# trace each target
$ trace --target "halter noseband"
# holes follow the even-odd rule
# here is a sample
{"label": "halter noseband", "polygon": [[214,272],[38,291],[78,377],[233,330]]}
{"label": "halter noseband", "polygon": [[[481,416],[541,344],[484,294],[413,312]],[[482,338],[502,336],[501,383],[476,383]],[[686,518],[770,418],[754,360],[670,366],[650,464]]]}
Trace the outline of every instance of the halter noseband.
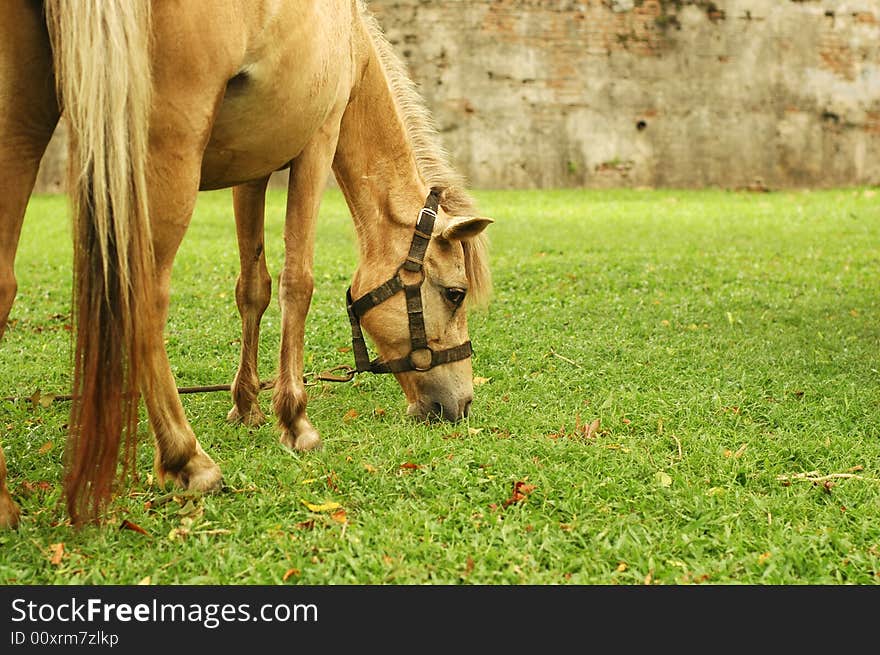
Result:
{"label": "halter noseband", "polygon": [[[393,277],[356,300],[352,300],[351,287],[347,290],[346,301],[352,332],[352,344],[355,361],[356,372],[393,373],[412,371],[426,371],[437,366],[469,358],[473,352],[470,340],[449,349],[435,351],[428,346],[421,295],[421,287],[424,281],[424,257],[431,237],[439,205],[440,189],[432,188],[418,218],[408,255]],[[408,355],[394,360],[382,361],[378,358],[371,360],[359,321],[367,311],[400,292],[404,291],[408,317],[411,349]],[[417,283],[405,284],[401,276],[401,269],[422,275]]]}

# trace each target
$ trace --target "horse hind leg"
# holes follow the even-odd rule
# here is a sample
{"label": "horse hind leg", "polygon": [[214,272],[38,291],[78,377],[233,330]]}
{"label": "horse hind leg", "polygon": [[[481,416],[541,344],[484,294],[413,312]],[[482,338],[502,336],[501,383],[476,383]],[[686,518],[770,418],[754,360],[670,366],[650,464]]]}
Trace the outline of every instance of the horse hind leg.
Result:
{"label": "horse hind leg", "polygon": [[[151,376],[142,382],[145,404],[157,447],[155,455],[154,468],[161,485],[167,480],[192,491],[211,491],[219,489],[222,483],[222,475],[218,466],[202,448],[186,418],[163,339],[159,338],[164,333],[170,302],[171,276],[173,261],[189,222],[196,201],[197,187],[189,188],[188,180],[199,179],[182,171],[177,175],[172,175],[151,186],[150,215],[156,266],[155,311],[151,317],[155,324],[144,327],[153,336],[144,367]],[[179,163],[188,161],[198,171],[200,149],[175,148],[151,150],[151,158],[157,165],[161,161]],[[168,166],[167,171],[177,170]]]}
{"label": "horse hind leg", "polygon": [[[35,182],[41,158],[50,139],[58,118],[57,112],[45,111],[31,112],[29,117],[21,116],[18,125],[11,125],[15,114],[24,112],[27,105],[8,108],[5,103],[0,103],[0,176],[8,185],[0,197],[0,340],[4,335],[17,291],[17,282],[14,271],[14,264],[26,207]],[[7,488],[7,468],[3,450],[0,446],[0,529],[17,527],[20,513]],[[2,80],[0,80],[0,98],[4,97]],[[54,107],[54,94],[46,102]]]}
{"label": "horse hind leg", "polygon": [[15,528],[19,524],[20,511],[18,506],[13,499],[7,488],[7,470],[5,456],[1,445],[0,448],[0,529]]}
{"label": "horse hind leg", "polygon": [[[40,161],[57,123],[59,115],[51,66],[51,54],[38,5],[20,0],[0,4],[0,178],[3,188],[0,198],[0,338],[4,334],[17,290],[14,265],[24,215],[36,178]],[[7,488],[7,469],[4,453],[0,447],[0,529],[14,527],[18,524],[20,513]]]}
{"label": "horse hind leg", "polygon": [[[216,95],[205,88],[186,89],[157,83],[154,88],[157,97],[151,117],[152,124],[162,126],[150,144],[148,183],[150,220],[154,254],[156,284],[154,288],[155,310],[149,318],[154,323],[142,328],[151,335],[149,352],[145,355],[143,369],[146,376],[142,382],[143,395],[156,445],[154,468],[159,483],[171,482],[180,487],[199,492],[216,491],[222,486],[222,474],[219,467],[200,445],[184,411],[163,339],[170,303],[170,292],[173,262],[190,222],[198,195],[202,155],[213,115],[207,108],[216,106]],[[201,127],[192,118],[199,116],[206,120]],[[159,74],[158,81],[163,82],[168,78]],[[217,93],[222,93],[222,85],[218,85]]]}
{"label": "horse hind leg", "polygon": [[258,372],[258,350],[261,319],[270,302],[271,294],[271,278],[268,272],[264,247],[264,225],[265,195],[269,177],[233,188],[234,207],[240,262],[240,272],[236,285],[236,302],[241,317],[242,329],[240,363],[231,388],[233,405],[227,417],[230,422],[254,426],[262,425],[267,419],[260,407],[258,397],[261,383]]}
{"label": "horse hind leg", "polygon": [[13,528],[18,525],[20,513],[19,509],[9,493],[6,484],[7,471],[6,462],[2,447],[0,447],[0,529]]}

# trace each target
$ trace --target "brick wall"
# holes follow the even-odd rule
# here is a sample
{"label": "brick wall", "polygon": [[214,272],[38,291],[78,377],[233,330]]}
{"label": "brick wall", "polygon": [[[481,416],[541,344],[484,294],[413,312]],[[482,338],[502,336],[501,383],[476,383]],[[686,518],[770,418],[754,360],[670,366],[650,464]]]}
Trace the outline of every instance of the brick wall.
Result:
{"label": "brick wall", "polygon": [[579,186],[742,187],[758,182],[772,188],[880,184],[880,0],[456,0],[374,0],[369,3],[398,53],[407,63],[442,132],[443,143],[475,188],[518,188]]}

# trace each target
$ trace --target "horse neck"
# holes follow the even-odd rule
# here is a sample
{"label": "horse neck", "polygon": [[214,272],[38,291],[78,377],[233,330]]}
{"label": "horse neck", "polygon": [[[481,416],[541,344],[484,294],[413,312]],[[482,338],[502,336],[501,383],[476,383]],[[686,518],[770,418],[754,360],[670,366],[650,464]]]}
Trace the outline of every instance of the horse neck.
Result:
{"label": "horse neck", "polygon": [[428,188],[417,167],[415,153],[383,67],[371,46],[361,75],[342,120],[333,170],[353,217],[360,247],[361,261],[367,264],[402,260],[410,241],[419,210],[423,206]]}

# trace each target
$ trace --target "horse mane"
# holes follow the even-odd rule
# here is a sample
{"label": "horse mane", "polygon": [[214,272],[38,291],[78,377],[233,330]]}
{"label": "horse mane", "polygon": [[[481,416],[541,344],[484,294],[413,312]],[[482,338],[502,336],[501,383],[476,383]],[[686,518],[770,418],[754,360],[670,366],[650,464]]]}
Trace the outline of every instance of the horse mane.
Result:
{"label": "horse mane", "polygon": [[[451,216],[477,216],[476,203],[466,190],[464,177],[451,166],[448,153],[442,145],[436,125],[404,63],[396,54],[374,15],[369,11],[364,0],[358,0],[360,14],[374,45],[413,150],[419,172],[429,187],[443,189],[439,205]],[[471,304],[480,305],[486,303],[491,293],[491,276],[488,265],[488,240],[484,232],[474,238],[462,241],[469,287],[468,298]]]}

